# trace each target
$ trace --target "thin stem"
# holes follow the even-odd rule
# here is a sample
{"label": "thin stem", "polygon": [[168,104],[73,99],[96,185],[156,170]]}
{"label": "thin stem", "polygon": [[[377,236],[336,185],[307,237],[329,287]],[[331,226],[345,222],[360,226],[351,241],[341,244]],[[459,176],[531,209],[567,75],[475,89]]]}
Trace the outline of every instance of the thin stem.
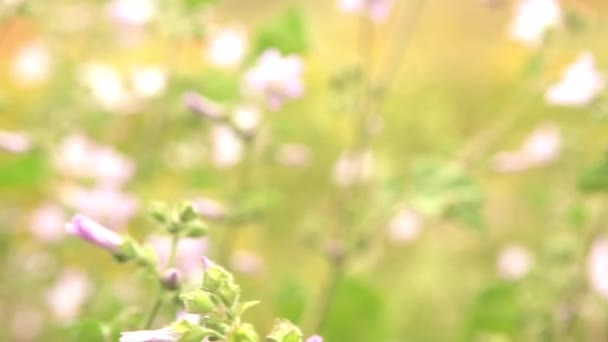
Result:
{"label": "thin stem", "polygon": [[177,251],[178,244],[179,242],[179,238],[180,238],[178,234],[173,234],[172,237],[170,249],[169,256],[167,264],[167,267],[170,268],[175,266]]}
{"label": "thin stem", "polygon": [[161,307],[164,293],[163,287],[159,284],[157,292],[155,301],[143,327],[145,330],[150,329]]}
{"label": "thin stem", "polygon": [[330,309],[339,284],[343,276],[343,261],[341,262],[333,262],[325,284],[321,291],[316,311],[313,317],[313,321],[310,332],[320,332],[327,320]]}

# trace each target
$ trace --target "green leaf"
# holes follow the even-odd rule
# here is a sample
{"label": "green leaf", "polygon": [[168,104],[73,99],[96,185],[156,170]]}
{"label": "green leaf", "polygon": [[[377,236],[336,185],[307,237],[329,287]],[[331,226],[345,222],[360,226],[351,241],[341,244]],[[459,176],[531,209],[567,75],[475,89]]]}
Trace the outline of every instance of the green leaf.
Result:
{"label": "green leaf", "polygon": [[259,301],[248,301],[240,304],[239,313],[237,314],[241,315],[251,308],[259,304],[261,302]]}
{"label": "green leaf", "polygon": [[271,21],[265,26],[261,28],[256,40],[254,52],[257,55],[267,49],[275,48],[285,54],[301,54],[306,52],[309,48],[308,29],[303,11],[300,7],[291,7],[278,17]]}
{"label": "green leaf", "polygon": [[603,192],[608,191],[608,157],[605,156],[603,160],[587,169],[580,178],[579,183],[579,187],[581,191],[590,193],[595,192]]}
{"label": "green leaf", "polygon": [[302,342],[302,333],[298,327],[288,320],[284,319],[278,319],[275,324],[270,334],[266,337],[266,341],[271,342]]}
{"label": "green leaf", "polygon": [[78,342],[82,341],[93,342],[105,342],[105,339],[103,331],[103,327],[101,323],[93,320],[86,320],[81,322],[71,329],[71,341]]}
{"label": "green leaf", "polygon": [[294,322],[299,322],[305,310],[307,299],[306,289],[303,284],[296,279],[291,278],[286,280],[281,283],[274,300],[276,309],[275,308],[276,314],[280,317],[284,317]]}
{"label": "green leaf", "polygon": [[40,153],[34,153],[19,155],[10,154],[6,155],[0,153],[0,187],[7,188],[37,188],[44,183],[46,179],[50,174],[49,169],[44,156]]}

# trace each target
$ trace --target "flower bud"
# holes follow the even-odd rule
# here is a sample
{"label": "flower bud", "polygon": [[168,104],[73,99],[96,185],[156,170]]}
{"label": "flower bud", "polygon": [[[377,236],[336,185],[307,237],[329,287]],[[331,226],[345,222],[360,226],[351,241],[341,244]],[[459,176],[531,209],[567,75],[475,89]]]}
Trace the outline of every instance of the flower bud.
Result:
{"label": "flower bud", "polygon": [[302,334],[299,328],[289,321],[284,319],[278,319],[271,333],[267,337],[267,342],[281,342],[302,341]]}
{"label": "flower bud", "polygon": [[232,337],[231,341],[238,342],[259,342],[259,337],[255,329],[251,324],[246,323],[241,325],[236,329],[231,337]]}
{"label": "flower bud", "polygon": [[306,339],[306,342],[323,342],[323,338],[321,336],[317,335],[313,335]]}
{"label": "flower bud", "polygon": [[191,91],[184,94],[183,98],[183,102],[187,108],[196,113],[202,116],[212,120],[220,120],[224,118],[224,109],[220,105],[201,95],[195,92]]}
{"label": "flower bud", "polygon": [[216,294],[226,306],[231,307],[236,303],[240,295],[240,287],[235,283],[233,275],[225,269],[205,257],[203,258],[204,270],[202,286],[203,290]]}
{"label": "flower bud", "polygon": [[70,234],[74,235],[92,244],[102,248],[114,254],[119,254],[121,246],[125,241],[123,237],[82,214],[78,214],[73,217],[71,221],[66,224],[66,231]]}
{"label": "flower bud", "polygon": [[167,289],[172,290],[177,290],[180,286],[182,276],[181,273],[178,269],[174,268],[169,268],[171,269],[166,270],[162,276],[161,278],[161,282],[163,286]]}
{"label": "flower bud", "polygon": [[181,300],[183,301],[185,306],[188,313],[205,314],[211,313],[215,310],[216,306],[211,297],[210,294],[202,290],[198,289],[186,293],[180,296]]}

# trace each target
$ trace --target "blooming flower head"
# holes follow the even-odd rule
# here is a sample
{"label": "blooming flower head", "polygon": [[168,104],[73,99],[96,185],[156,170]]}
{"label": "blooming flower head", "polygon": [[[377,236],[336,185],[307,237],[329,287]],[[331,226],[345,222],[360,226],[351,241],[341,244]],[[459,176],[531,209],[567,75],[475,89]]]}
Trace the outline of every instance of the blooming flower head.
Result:
{"label": "blooming flower head", "polygon": [[388,227],[388,234],[391,241],[400,244],[409,242],[414,240],[418,237],[422,224],[422,219],[418,213],[411,209],[406,207],[399,210],[395,216],[390,221]]}
{"label": "blooming flower head", "polygon": [[497,154],[494,160],[494,166],[496,170],[503,172],[512,172],[525,170],[529,168],[546,164],[551,162],[557,158],[561,148],[561,135],[557,126],[546,124],[534,130],[517,151],[503,152]]}
{"label": "blooming flower head", "polygon": [[393,0],[338,0],[338,8],[342,11],[348,13],[358,13],[363,12],[367,15],[373,20],[379,22],[384,21],[389,17]]}
{"label": "blooming flower head", "polygon": [[29,137],[24,133],[20,132],[8,131],[0,130],[0,149],[12,153],[24,153],[30,150],[32,146],[32,143]]}
{"label": "blooming flower head", "polygon": [[592,288],[596,292],[604,298],[608,299],[608,238],[602,236],[595,240],[592,246],[588,257],[587,266],[587,275]]}
{"label": "blooming flower head", "polygon": [[17,84],[27,86],[44,82],[48,77],[51,65],[51,56],[46,46],[39,42],[31,42],[17,51],[17,53],[12,62],[12,74]]}
{"label": "blooming flower head", "polygon": [[271,109],[276,110],[280,109],[287,100],[298,98],[302,96],[304,92],[304,87],[302,79],[303,65],[301,58],[295,55],[283,56],[277,49],[271,49],[264,52],[259,58],[253,68],[247,72],[244,79],[247,90],[264,98]]}
{"label": "blooming flower head", "polygon": [[549,87],[545,93],[545,99],[549,104],[565,106],[583,106],[588,104],[594,100],[597,96],[606,86],[606,81],[604,76],[596,70],[595,61],[593,54],[587,51],[580,54],[576,61],[567,67],[561,80],[557,83]]}
{"label": "blooming flower head", "polygon": [[323,338],[321,336],[317,335],[313,335],[306,339],[306,342],[323,342]]}
{"label": "blooming flower head", "polygon": [[142,98],[147,98],[160,96],[165,92],[167,85],[167,76],[166,72],[162,67],[156,66],[149,66],[145,67],[137,68],[131,72],[131,83],[135,94]]}
{"label": "blooming flower head", "polygon": [[73,217],[71,221],[66,224],[66,231],[70,234],[78,237],[92,244],[102,248],[112,253],[117,253],[124,241],[123,237],[111,230],[103,226],[91,219],[81,214],[78,214]]}
{"label": "blooming flower head", "polygon": [[560,24],[562,17],[562,13],[559,4],[557,0],[518,0],[515,9],[515,16],[509,28],[509,36],[513,39],[529,45],[537,45],[541,43],[547,30]]}
{"label": "blooming flower head", "polygon": [[235,166],[241,161],[243,154],[243,143],[238,135],[230,126],[224,124],[214,125],[211,132],[212,154],[212,161],[215,166],[219,168],[227,168]]}
{"label": "blooming flower head", "polygon": [[497,261],[497,269],[500,276],[508,280],[516,280],[522,278],[528,273],[532,266],[533,262],[532,256],[527,249],[522,246],[516,245],[512,245],[503,249],[499,254]]}
{"label": "blooming flower head", "polygon": [[164,329],[150,330],[142,330],[136,331],[122,332],[120,337],[119,342],[176,342],[180,339],[180,335],[174,331],[168,328],[162,328]]}
{"label": "blooming flower head", "polygon": [[134,109],[135,105],[133,96],[128,90],[122,77],[118,71],[113,67],[106,64],[95,62],[91,62],[84,65],[80,71],[80,81],[90,90],[93,97],[101,106],[107,110],[123,114],[131,113]]}
{"label": "blooming flower head", "polygon": [[60,240],[64,237],[64,226],[66,218],[62,209],[58,205],[52,204],[46,204],[36,209],[30,214],[29,221],[29,227],[32,234],[37,240],[46,243],[54,243]]}
{"label": "blooming flower head", "polygon": [[112,0],[107,6],[107,12],[111,19],[122,25],[132,26],[136,27],[145,25],[147,23],[155,17],[157,12],[156,8],[155,1],[151,0]]}
{"label": "blooming flower head", "polygon": [[232,29],[227,28],[217,30],[211,33],[211,39],[205,53],[205,57],[212,65],[223,68],[233,68],[238,66],[244,58],[248,44],[245,32],[243,29]]}

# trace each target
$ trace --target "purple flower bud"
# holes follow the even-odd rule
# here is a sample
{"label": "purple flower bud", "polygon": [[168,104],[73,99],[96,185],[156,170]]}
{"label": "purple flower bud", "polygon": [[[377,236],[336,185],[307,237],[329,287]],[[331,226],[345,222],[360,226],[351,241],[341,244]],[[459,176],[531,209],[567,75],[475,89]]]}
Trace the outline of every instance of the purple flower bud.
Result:
{"label": "purple flower bud", "polygon": [[70,234],[74,235],[88,242],[104,249],[112,253],[117,253],[124,241],[123,237],[111,230],[105,227],[91,219],[81,214],[78,214],[73,217],[71,221],[66,224],[66,231]]}
{"label": "purple flower bud", "polygon": [[224,110],[220,105],[205,97],[193,91],[189,91],[184,94],[183,98],[183,102],[186,107],[192,111],[203,116],[212,120],[221,120],[224,116]]}
{"label": "purple flower bud", "polygon": [[162,283],[164,287],[170,290],[175,290],[179,288],[180,287],[181,277],[182,279],[181,273],[178,269],[174,268],[169,268],[171,269],[166,270],[163,275],[161,279]]}
{"label": "purple flower bud", "polygon": [[312,337],[307,338],[306,342],[323,342],[323,338],[321,336],[317,335],[310,336]]}

